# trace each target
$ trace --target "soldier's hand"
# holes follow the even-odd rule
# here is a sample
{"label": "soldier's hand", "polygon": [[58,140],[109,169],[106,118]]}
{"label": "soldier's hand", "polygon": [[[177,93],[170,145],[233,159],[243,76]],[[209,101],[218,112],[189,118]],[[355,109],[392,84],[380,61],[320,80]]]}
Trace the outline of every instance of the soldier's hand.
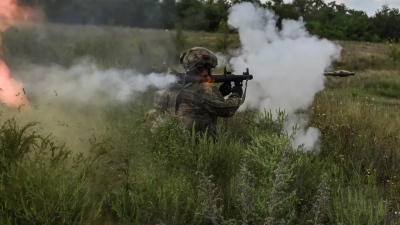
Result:
{"label": "soldier's hand", "polygon": [[243,93],[243,90],[241,86],[234,86],[232,89],[232,94],[239,95],[237,96],[242,97]]}
{"label": "soldier's hand", "polygon": [[232,88],[230,82],[224,82],[221,86],[220,84],[219,90],[223,97],[227,96],[228,95],[232,92]]}

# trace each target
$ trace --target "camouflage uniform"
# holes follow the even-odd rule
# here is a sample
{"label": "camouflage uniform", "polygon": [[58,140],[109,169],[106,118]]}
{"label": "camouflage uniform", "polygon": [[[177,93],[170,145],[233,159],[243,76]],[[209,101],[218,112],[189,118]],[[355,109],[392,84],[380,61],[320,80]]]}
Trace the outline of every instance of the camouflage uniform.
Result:
{"label": "camouflage uniform", "polygon": [[218,88],[208,83],[190,83],[180,87],[170,87],[158,96],[156,100],[156,111],[161,113],[166,112],[175,116],[179,121],[184,123],[186,127],[190,132],[193,130],[197,133],[207,133],[208,136],[216,136],[217,117],[232,117],[241,104],[241,98],[237,95],[234,94],[230,95],[228,99],[224,99],[224,98],[219,91]]}
{"label": "camouflage uniform", "polygon": [[[156,99],[155,108],[158,113],[162,113],[167,112],[175,117],[186,126],[190,132],[200,133],[215,137],[217,124],[217,117],[232,117],[241,104],[241,97],[239,94],[233,93],[226,99],[223,97],[218,88],[209,83],[189,83],[182,86],[176,85],[177,84],[172,85],[165,90],[159,93]],[[217,63],[217,60],[214,54],[209,50],[202,48],[192,48],[186,53],[184,53],[180,60],[186,71],[189,71],[194,68],[199,61],[210,63],[215,67]]]}

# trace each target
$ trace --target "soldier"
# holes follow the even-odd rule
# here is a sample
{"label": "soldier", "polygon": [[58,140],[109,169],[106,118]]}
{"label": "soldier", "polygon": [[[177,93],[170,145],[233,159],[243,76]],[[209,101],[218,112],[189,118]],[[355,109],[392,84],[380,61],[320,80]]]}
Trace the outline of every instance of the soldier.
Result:
{"label": "soldier", "polygon": [[[175,84],[162,91],[156,99],[155,109],[157,113],[162,113],[167,112],[175,117],[184,124],[189,131],[191,135],[195,132],[196,136],[200,134],[215,138],[217,123],[217,117],[229,117],[233,116],[241,104],[241,99],[243,92],[241,85],[232,87],[230,83],[224,83],[218,88],[210,83],[203,82],[201,83],[187,83],[182,86]],[[212,69],[217,66],[217,58],[213,52],[205,48],[199,47],[195,47],[180,55],[180,62],[185,70],[187,75],[192,76],[207,76],[211,75]],[[223,97],[230,95],[227,99]]]}

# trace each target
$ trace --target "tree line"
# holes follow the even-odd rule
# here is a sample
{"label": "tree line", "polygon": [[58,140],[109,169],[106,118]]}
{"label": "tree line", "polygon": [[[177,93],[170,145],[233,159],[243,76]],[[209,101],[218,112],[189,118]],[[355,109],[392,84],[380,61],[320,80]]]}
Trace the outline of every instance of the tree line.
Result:
{"label": "tree line", "polygon": [[20,4],[42,8],[49,22],[75,24],[113,25],[146,28],[173,29],[178,25],[188,30],[213,32],[217,30],[220,22],[227,19],[230,7],[234,4],[242,2],[252,2],[266,8],[272,9],[279,17],[277,27],[282,19],[299,19],[301,16],[306,23],[307,30],[312,34],[331,39],[367,41],[399,41],[400,35],[400,13],[398,8],[391,8],[385,5],[372,16],[368,16],[364,11],[350,9],[344,4],[339,4],[335,2],[326,3],[322,0],[294,0],[290,3],[286,3],[282,0],[273,0],[263,3],[258,0],[132,0],[19,0]]}

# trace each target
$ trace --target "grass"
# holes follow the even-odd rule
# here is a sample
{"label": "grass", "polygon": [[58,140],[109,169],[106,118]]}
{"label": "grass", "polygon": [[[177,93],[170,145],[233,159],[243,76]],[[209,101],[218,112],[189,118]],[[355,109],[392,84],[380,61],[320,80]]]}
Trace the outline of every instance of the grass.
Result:
{"label": "grass", "polygon": [[[188,139],[183,126],[176,125],[171,117],[152,130],[146,122],[146,113],[151,107],[153,91],[146,92],[127,103],[111,103],[101,110],[96,121],[107,127],[107,134],[90,139],[89,148],[81,154],[60,144],[50,130],[36,129],[41,124],[2,118],[0,128],[0,224],[372,224],[395,224],[399,222],[400,185],[398,166],[400,162],[399,135],[399,64],[387,58],[388,46],[384,44],[349,42],[342,42],[343,58],[335,67],[342,69],[356,70],[357,76],[345,78],[328,77],[325,89],[316,95],[313,105],[307,111],[310,117],[310,125],[321,130],[321,152],[317,154],[290,147],[290,137],[280,131],[286,118],[282,112],[278,120],[273,120],[270,113],[251,111],[238,112],[233,118],[219,120],[218,141]],[[166,56],[175,51],[169,31],[103,27],[55,25],[8,29],[3,35],[5,59],[13,69],[23,62],[46,65],[55,64],[69,66],[80,57],[90,57],[103,68],[134,68],[143,72],[162,71],[166,64],[176,64]],[[186,32],[188,45],[199,45],[211,48],[217,34]],[[231,48],[238,45],[238,38],[233,34]]]}

